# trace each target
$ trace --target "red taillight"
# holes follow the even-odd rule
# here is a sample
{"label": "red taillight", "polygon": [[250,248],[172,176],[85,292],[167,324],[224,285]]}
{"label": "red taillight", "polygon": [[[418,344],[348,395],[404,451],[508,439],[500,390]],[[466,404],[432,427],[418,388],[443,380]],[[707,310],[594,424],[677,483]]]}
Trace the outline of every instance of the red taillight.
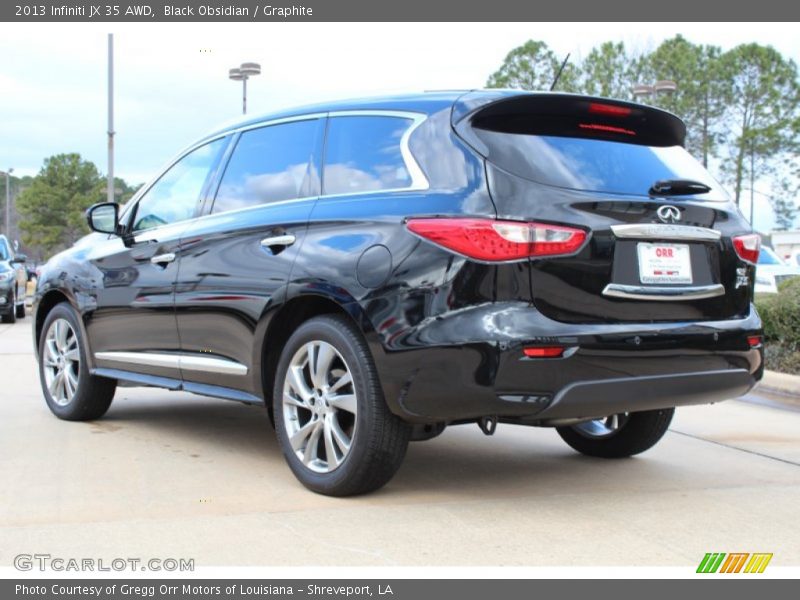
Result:
{"label": "red taillight", "polygon": [[526,357],[535,358],[553,358],[560,357],[563,355],[565,348],[561,346],[548,346],[546,347],[527,347],[523,349],[523,352]]}
{"label": "red taillight", "polygon": [[537,223],[467,218],[423,218],[409,220],[407,224],[409,230],[424,238],[459,254],[478,260],[493,262],[518,260],[533,257],[555,256],[575,253],[582,246],[586,238],[586,232],[575,228]]}
{"label": "red taillight", "polygon": [[631,136],[635,136],[636,132],[632,130],[620,127],[593,123],[579,123],[579,128],[584,129],[612,133],[618,133]]}
{"label": "red taillight", "polygon": [[755,264],[757,263],[760,250],[761,239],[758,234],[749,234],[747,235],[737,236],[732,239],[735,250],[737,254],[742,260]]}
{"label": "red taillight", "polygon": [[589,113],[620,117],[626,117],[631,115],[631,109],[627,107],[593,102],[589,104]]}
{"label": "red taillight", "polygon": [[758,335],[747,336],[747,341],[750,348],[756,348],[762,345],[763,340],[762,336]]}

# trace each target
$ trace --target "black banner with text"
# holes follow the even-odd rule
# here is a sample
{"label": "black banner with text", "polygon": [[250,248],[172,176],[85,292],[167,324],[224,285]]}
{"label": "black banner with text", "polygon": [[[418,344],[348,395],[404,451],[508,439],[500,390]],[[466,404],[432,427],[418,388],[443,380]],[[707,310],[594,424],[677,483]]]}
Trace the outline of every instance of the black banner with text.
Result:
{"label": "black banner with text", "polygon": [[282,1],[271,5],[268,1],[250,0],[205,0],[201,2],[152,0],[141,2],[124,2],[88,0],[38,0],[30,2],[0,2],[0,21],[52,22],[248,22],[315,21],[341,22],[350,21],[434,21],[442,22],[565,21],[786,21],[798,20],[800,5],[782,0],[765,0],[755,3],[738,0],[724,3],[677,0],[667,3],[643,2],[639,0],[609,0],[602,2],[587,0],[572,0],[568,2],[520,2],[516,0],[495,0],[485,3],[480,2],[411,0],[399,2],[377,2],[373,0],[302,0],[298,2]]}

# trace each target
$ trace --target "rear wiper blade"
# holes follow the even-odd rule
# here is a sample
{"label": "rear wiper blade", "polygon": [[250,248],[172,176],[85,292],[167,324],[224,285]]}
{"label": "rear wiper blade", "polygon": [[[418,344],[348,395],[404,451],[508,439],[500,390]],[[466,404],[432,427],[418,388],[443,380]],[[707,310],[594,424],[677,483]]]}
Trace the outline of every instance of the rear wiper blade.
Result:
{"label": "rear wiper blade", "polygon": [[660,180],[654,183],[647,193],[651,196],[664,196],[683,195],[704,194],[710,192],[711,188],[707,185],[701,182],[685,179],[671,179],[669,180]]}

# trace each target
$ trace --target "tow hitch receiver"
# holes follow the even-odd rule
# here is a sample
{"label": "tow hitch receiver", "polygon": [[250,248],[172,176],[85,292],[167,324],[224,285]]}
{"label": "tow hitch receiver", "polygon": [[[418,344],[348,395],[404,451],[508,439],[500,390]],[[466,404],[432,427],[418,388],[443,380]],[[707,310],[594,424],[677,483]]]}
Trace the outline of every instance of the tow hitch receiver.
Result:
{"label": "tow hitch receiver", "polygon": [[490,436],[494,434],[496,430],[497,424],[497,416],[489,416],[487,417],[481,417],[478,421],[478,425],[481,430],[485,435]]}

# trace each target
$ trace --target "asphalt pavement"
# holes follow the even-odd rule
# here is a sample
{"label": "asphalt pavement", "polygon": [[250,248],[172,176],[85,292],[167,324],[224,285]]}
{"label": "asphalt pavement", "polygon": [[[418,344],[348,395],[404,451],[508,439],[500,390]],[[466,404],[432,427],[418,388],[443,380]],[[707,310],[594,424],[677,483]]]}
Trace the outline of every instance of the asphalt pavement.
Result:
{"label": "asphalt pavement", "polygon": [[86,423],[63,422],[51,415],[40,393],[28,319],[0,327],[0,564],[9,567],[15,554],[36,552],[69,557],[193,557],[197,566],[362,565],[599,565],[696,566],[707,552],[774,552],[773,565],[800,565],[800,412],[756,393],[746,401],[680,409],[662,442],[637,458],[610,461],[577,455],[551,430],[499,425],[494,437],[485,437],[476,426],[452,427],[433,441],[413,443],[397,477],[380,492],[359,498],[333,499],[310,493],[295,480],[284,462],[263,408],[157,389],[119,388],[111,409],[102,420]]}

